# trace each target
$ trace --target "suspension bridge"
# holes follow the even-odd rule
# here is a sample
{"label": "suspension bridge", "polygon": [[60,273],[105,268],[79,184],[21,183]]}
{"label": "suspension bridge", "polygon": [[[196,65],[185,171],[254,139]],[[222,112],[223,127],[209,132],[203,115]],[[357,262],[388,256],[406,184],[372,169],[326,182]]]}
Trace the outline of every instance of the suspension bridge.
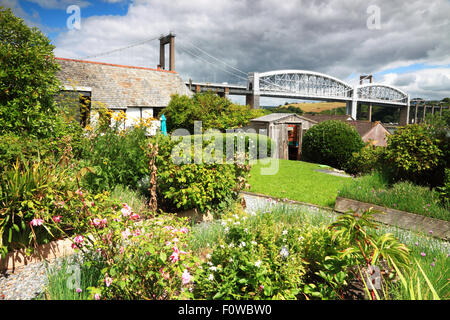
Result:
{"label": "suspension bridge", "polygon": [[[371,120],[370,112],[373,106],[400,108],[400,124],[407,124],[411,122],[417,122],[420,115],[418,111],[419,106],[423,106],[425,115],[427,107],[422,99],[411,99],[407,93],[396,87],[381,83],[374,83],[371,75],[361,76],[359,85],[351,85],[345,81],[326,74],[307,70],[276,70],[265,72],[245,72],[219,59],[187,40],[176,46],[184,53],[198,60],[202,61],[203,65],[208,64],[239,79],[240,83],[230,84],[188,80],[185,85],[193,92],[203,92],[211,90],[222,96],[236,95],[245,96],[247,104],[254,108],[260,108],[260,97],[280,98],[334,102],[346,102],[346,113],[356,119],[358,107],[362,104],[369,105],[369,120]],[[134,43],[122,48],[112,50],[94,55],[81,58],[83,60],[101,57],[115,53],[120,53],[125,50],[143,45],[158,39],[160,44],[158,69],[175,71],[175,35],[171,33],[165,36],[155,37]],[[167,44],[169,48],[169,65],[166,69],[165,48]],[[415,106],[414,120],[411,121],[411,105]],[[364,80],[369,80],[369,83],[364,83]],[[442,114],[442,105],[440,110]]]}

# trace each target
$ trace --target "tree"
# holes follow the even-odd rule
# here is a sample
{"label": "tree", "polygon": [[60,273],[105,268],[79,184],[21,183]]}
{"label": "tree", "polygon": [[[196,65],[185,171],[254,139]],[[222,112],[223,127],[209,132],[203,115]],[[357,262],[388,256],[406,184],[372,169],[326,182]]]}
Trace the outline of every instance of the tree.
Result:
{"label": "tree", "polygon": [[53,98],[59,89],[56,73],[59,67],[54,58],[53,51],[54,47],[47,38],[36,28],[29,28],[22,19],[15,16],[10,9],[0,8],[0,131],[0,135],[6,132],[23,133],[38,137],[45,137],[50,135],[53,129],[56,110],[53,102]]}
{"label": "tree", "polygon": [[252,109],[248,106],[234,104],[226,98],[220,97],[212,92],[194,94],[191,98],[185,95],[173,95],[169,104],[163,111],[167,119],[167,128],[170,132],[176,129],[181,128],[186,129],[193,133],[194,125],[194,121],[202,121],[202,130],[215,129],[223,131],[226,129],[237,128],[247,125],[251,119],[264,115],[264,111],[260,109]]}

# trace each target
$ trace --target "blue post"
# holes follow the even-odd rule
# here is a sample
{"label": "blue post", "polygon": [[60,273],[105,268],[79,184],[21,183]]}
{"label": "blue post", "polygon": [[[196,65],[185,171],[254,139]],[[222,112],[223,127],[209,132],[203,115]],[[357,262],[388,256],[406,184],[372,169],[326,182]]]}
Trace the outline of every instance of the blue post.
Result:
{"label": "blue post", "polygon": [[161,133],[165,135],[167,135],[166,120],[166,116],[165,118],[164,113],[161,117]]}

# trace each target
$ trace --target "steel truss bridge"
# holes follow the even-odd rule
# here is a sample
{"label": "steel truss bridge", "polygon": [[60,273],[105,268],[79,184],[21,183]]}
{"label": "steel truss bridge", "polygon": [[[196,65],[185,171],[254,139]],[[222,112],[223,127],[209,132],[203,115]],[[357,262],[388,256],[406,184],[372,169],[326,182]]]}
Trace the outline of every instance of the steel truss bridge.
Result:
{"label": "steel truss bridge", "polygon": [[269,72],[259,73],[254,72],[248,74],[248,78],[247,85],[242,85],[194,82],[190,81],[185,84],[193,91],[198,92],[211,90],[225,96],[230,95],[245,95],[247,103],[254,108],[259,108],[259,101],[260,97],[286,98],[304,100],[314,100],[336,102],[347,102],[347,113],[356,119],[357,110],[358,104],[364,103],[364,104],[395,107],[401,107],[400,123],[409,124],[410,98],[408,94],[397,88],[389,85],[376,83],[369,83],[353,86],[337,78],[321,73],[303,70],[278,70]]}

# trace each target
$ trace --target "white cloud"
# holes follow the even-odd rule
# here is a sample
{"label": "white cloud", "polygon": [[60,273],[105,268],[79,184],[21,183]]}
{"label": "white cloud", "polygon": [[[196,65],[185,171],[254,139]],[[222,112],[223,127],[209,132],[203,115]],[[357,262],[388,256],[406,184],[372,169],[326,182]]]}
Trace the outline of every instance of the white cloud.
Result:
{"label": "white cloud", "polygon": [[87,1],[81,0],[26,0],[26,1],[35,3],[39,5],[41,7],[47,9],[66,9],[68,6],[73,5],[77,5],[81,8],[83,8],[88,6],[91,4]]}
{"label": "white cloud", "polygon": [[410,94],[411,98],[420,97],[430,99],[441,99],[444,97],[450,97],[450,68],[429,68],[401,74],[390,73],[383,76],[382,82],[388,84],[395,86]]}
{"label": "white cloud", "polygon": [[[283,69],[303,69],[321,72],[343,79],[361,74],[374,73],[416,63],[432,65],[448,64],[450,60],[450,20],[448,16],[450,4],[447,0],[421,1],[375,1],[380,8],[381,30],[369,30],[366,23],[369,16],[366,11],[370,3],[350,0],[336,1],[321,0],[308,2],[297,0],[288,1],[270,0],[263,1],[245,0],[172,0],[136,0],[129,5],[126,16],[94,16],[82,19],[81,30],[73,30],[61,34],[56,41],[56,55],[71,58],[79,58],[125,46],[132,42],[158,36],[172,31],[176,33],[176,70],[186,79],[234,83],[240,80],[190,55],[187,49],[213,62],[218,63],[191,47],[192,43],[243,72]],[[148,44],[96,59],[100,61],[156,67],[159,61],[159,45],[156,40]],[[430,74],[434,73],[437,69],[430,69]],[[226,68],[234,73],[234,69]]]}

